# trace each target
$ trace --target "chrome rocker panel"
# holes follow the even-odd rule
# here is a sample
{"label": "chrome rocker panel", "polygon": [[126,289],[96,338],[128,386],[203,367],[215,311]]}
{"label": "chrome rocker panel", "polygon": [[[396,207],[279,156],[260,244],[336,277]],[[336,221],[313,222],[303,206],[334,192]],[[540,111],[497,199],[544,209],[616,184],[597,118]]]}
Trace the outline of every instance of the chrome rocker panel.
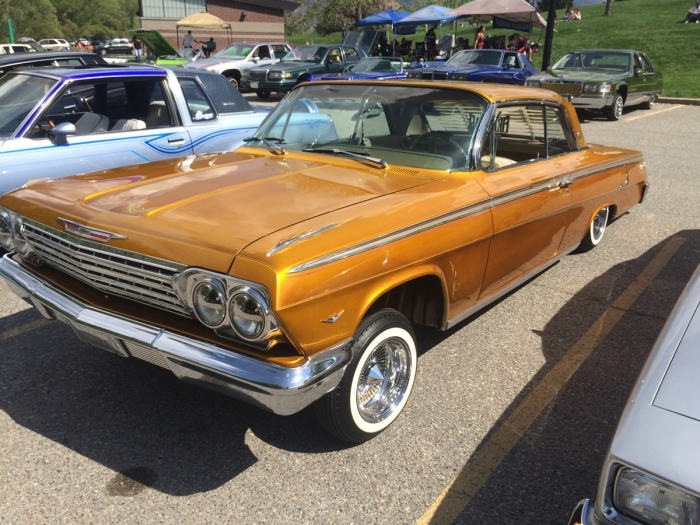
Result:
{"label": "chrome rocker panel", "polygon": [[347,340],[310,358],[301,366],[292,368],[280,366],[235,353],[208,343],[172,332],[88,305],[72,297],[25,269],[11,258],[11,252],[0,259],[0,274],[15,294],[31,303],[48,319],[55,319],[71,326],[81,340],[124,357],[135,357],[168,369],[181,380],[218,391],[280,415],[291,415],[301,410],[337,386],[351,357],[352,340]]}

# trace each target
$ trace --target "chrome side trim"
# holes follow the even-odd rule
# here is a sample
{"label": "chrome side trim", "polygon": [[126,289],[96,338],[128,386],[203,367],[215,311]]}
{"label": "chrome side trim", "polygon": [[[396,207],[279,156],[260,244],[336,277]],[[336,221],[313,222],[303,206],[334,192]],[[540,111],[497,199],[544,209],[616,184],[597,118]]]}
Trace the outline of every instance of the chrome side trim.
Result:
{"label": "chrome side trim", "polygon": [[0,277],[4,278],[13,292],[34,304],[45,317],[58,320],[71,326],[82,339],[96,346],[126,357],[137,357],[168,368],[181,380],[218,391],[281,415],[288,415],[298,412],[337,386],[350,360],[353,340],[348,339],[311,357],[300,367],[285,367],[249,357],[215,345],[144,323],[88,305],[58,289],[15,262],[9,254],[0,259]]}
{"label": "chrome side trim", "polygon": [[309,261],[300,265],[294,267],[287,271],[288,274],[296,273],[314,268],[340,260],[413,235],[462,218],[483,211],[490,209],[491,205],[490,199],[488,199],[419,223],[378,237]]}
{"label": "chrome side trim", "polygon": [[271,250],[267,252],[266,256],[269,257],[277,253],[298,242],[300,242],[315,235],[335,227],[339,225],[339,223],[333,223],[314,230],[308,231],[280,242],[275,245]]}
{"label": "chrome side trim", "polygon": [[530,279],[552,266],[564,257],[572,252],[581,244],[577,243],[576,245],[561,253],[555,257],[544,263],[502,288],[490,295],[448,321],[446,325],[446,329],[450,328],[501,298]]}
{"label": "chrome side trim", "polygon": [[620,159],[609,161],[601,165],[590,168],[579,170],[571,174],[570,179],[574,181],[612,169],[620,167],[624,167],[644,160],[642,154],[622,160]]}

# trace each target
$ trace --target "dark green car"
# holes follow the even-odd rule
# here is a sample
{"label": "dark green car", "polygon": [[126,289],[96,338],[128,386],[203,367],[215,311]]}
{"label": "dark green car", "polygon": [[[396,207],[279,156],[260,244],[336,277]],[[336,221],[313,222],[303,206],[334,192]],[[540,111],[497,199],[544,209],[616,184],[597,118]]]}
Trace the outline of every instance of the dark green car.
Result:
{"label": "dark green car", "polygon": [[546,71],[529,77],[526,86],[540,87],[554,91],[566,98],[577,108],[602,111],[609,120],[620,120],[624,106],[638,105],[650,109],[662,91],[663,77],[661,73],[655,70],[648,56],[642,52],[631,50],[578,50],[567,54]]}

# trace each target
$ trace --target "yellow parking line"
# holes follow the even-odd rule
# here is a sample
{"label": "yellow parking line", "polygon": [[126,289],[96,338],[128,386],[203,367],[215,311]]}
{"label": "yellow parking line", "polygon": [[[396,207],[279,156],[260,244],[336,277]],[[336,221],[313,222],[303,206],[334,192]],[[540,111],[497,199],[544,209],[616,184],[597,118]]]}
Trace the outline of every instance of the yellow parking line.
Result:
{"label": "yellow parking line", "polygon": [[649,264],[582,337],[546,375],[489,438],[473,455],[460,472],[418,521],[418,525],[452,524],[458,516],[490,476],[494,472],[539,415],[549,404],[585,360],[613,328],[668,262],[686,239],[675,236],[669,240]]}
{"label": "yellow parking line", "polygon": [[41,327],[49,323],[50,321],[42,318],[33,322],[8,330],[4,332],[0,333],[0,341],[3,341],[12,337],[20,335],[36,329]]}
{"label": "yellow parking line", "polygon": [[652,116],[668,111],[670,111],[684,106],[681,105],[674,105],[674,106],[658,111],[630,118],[624,120],[624,122],[634,121],[635,120]]}

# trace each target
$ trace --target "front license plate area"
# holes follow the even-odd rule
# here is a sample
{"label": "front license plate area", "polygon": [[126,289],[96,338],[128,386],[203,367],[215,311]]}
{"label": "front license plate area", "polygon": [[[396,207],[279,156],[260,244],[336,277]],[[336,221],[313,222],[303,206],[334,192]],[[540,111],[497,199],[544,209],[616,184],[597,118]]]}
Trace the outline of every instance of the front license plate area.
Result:
{"label": "front license plate area", "polygon": [[260,82],[252,81],[251,80],[250,85],[251,89],[258,89],[259,83]]}
{"label": "front license plate area", "polygon": [[119,355],[123,357],[129,357],[120,340],[113,336],[72,322],[71,325],[77,335],[82,341],[102,349]]}

